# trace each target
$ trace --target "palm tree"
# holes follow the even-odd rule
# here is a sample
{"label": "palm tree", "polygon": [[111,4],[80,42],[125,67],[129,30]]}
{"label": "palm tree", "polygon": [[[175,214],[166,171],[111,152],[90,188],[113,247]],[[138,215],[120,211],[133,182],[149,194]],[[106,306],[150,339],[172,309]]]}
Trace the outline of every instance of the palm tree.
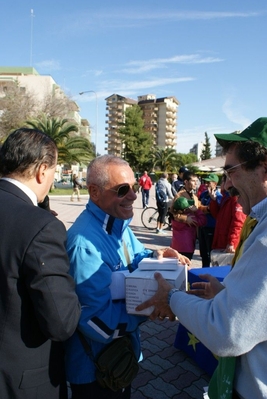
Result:
{"label": "palm tree", "polygon": [[53,118],[48,118],[45,114],[40,118],[34,119],[26,121],[27,125],[33,128],[38,129],[42,131],[52,138],[55,142],[58,148],[58,163],[71,165],[73,163],[88,163],[94,156],[93,147],[89,140],[83,137],[79,136],[71,136],[74,132],[78,132],[78,126],[69,122],[67,119]]}
{"label": "palm tree", "polygon": [[175,150],[171,148],[160,148],[158,147],[154,153],[154,168],[158,167],[159,170],[164,171],[172,171],[177,159],[177,154]]}

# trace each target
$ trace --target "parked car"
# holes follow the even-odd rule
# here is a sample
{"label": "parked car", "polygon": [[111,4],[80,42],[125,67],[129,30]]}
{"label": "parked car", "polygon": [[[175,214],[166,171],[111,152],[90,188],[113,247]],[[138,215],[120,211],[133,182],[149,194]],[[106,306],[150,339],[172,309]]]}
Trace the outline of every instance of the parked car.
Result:
{"label": "parked car", "polygon": [[55,189],[56,188],[70,188],[72,187],[72,183],[71,182],[64,179],[61,180],[57,181],[54,182]]}

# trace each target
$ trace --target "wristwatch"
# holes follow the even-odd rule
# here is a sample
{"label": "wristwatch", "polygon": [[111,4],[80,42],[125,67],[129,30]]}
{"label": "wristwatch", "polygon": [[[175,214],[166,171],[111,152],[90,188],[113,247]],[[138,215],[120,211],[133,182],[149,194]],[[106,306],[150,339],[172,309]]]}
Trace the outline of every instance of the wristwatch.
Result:
{"label": "wristwatch", "polygon": [[171,296],[176,292],[182,291],[181,290],[177,288],[173,288],[169,291],[167,299],[168,301],[168,305],[170,305]]}

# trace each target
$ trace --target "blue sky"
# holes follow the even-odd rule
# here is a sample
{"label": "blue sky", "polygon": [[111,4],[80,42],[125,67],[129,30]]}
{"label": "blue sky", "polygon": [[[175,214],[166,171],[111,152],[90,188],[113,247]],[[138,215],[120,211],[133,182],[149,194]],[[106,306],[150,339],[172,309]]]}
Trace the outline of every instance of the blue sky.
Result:
{"label": "blue sky", "polygon": [[[266,44],[267,40],[267,0],[201,0],[170,0],[166,2],[155,0],[134,1],[108,0],[64,0],[14,0],[8,1],[0,0],[1,12],[1,66],[33,66],[40,74],[49,75],[80,105],[81,117],[88,118],[92,126],[92,140],[97,126],[97,151],[104,154],[106,118],[105,98],[115,93],[135,99],[139,95],[154,94],[158,97],[175,96],[179,101],[177,135],[177,152],[187,153],[194,144],[202,140],[206,131],[214,148],[215,144],[214,133],[227,133],[245,128],[258,117],[267,116],[267,76],[266,72],[267,58]],[[92,90],[97,93],[97,102],[94,93],[81,96],[77,93]]]}

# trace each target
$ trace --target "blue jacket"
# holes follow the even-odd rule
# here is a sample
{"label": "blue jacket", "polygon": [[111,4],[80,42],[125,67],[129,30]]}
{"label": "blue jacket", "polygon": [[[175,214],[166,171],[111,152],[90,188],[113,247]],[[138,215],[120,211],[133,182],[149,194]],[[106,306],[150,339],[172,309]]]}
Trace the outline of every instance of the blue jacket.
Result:
{"label": "blue jacket", "polygon": [[[79,328],[86,338],[92,350],[94,356],[115,338],[130,333],[132,342],[137,358],[141,355],[138,325],[148,318],[142,316],[126,314],[125,300],[112,300],[110,288],[112,273],[122,270],[127,270],[127,262],[124,247],[126,245],[132,269],[136,269],[139,263],[143,258],[152,256],[152,250],[147,250],[137,239],[129,227],[130,220],[119,220],[105,213],[90,200],[86,208],[68,231],[67,249],[70,261],[70,272],[76,283],[76,291],[82,307],[81,317],[79,323]],[[72,383],[79,384],[88,383],[95,380],[95,368],[92,360],[85,351],[76,332],[66,343],[66,364],[67,380]]]}
{"label": "blue jacket", "polygon": [[[210,204],[211,200],[208,190],[203,191],[200,196],[200,201],[202,205],[206,206]],[[206,225],[201,228],[210,227],[216,228],[215,227],[216,223],[216,219],[209,213],[207,214],[206,215],[207,221]],[[216,190],[216,201],[219,205],[222,199],[222,195],[219,190]]]}

